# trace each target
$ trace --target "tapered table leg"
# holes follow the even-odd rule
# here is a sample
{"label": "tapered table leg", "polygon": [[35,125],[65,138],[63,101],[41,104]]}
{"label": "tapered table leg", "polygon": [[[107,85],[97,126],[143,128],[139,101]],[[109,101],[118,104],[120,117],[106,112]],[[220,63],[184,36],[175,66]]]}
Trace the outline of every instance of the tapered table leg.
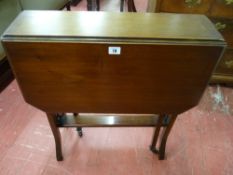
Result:
{"label": "tapered table leg", "polygon": [[93,10],[92,7],[92,0],[87,0],[87,9],[88,11],[92,11]]}
{"label": "tapered table leg", "polygon": [[71,1],[69,1],[66,5],[66,7],[67,11],[71,11]]}
{"label": "tapered table leg", "polygon": [[61,137],[59,129],[56,125],[56,116],[57,118],[56,114],[46,113],[47,115],[48,120],[53,134],[55,141],[56,153],[56,157],[58,161],[62,161],[63,159],[62,152],[61,141]]}
{"label": "tapered table leg", "polygon": [[128,0],[128,11],[131,12],[137,12],[136,9],[135,5],[134,0]]}
{"label": "tapered table leg", "polygon": [[159,115],[159,117],[157,125],[155,128],[155,129],[152,141],[150,148],[151,151],[155,153],[158,153],[158,149],[157,151],[156,146],[158,139],[160,131],[160,127],[161,128],[163,123],[163,119],[165,115]]}
{"label": "tapered table leg", "polygon": [[99,0],[96,0],[96,10],[99,11],[100,9],[100,4]]}
{"label": "tapered table leg", "polygon": [[126,0],[121,0],[120,5],[120,12],[123,12],[124,10],[124,1]]}
{"label": "tapered table leg", "polygon": [[159,150],[159,160],[164,160],[165,156],[165,151],[167,139],[172,128],[174,124],[177,117],[177,115],[171,115],[169,121],[168,126],[163,129],[163,131],[160,145]]}

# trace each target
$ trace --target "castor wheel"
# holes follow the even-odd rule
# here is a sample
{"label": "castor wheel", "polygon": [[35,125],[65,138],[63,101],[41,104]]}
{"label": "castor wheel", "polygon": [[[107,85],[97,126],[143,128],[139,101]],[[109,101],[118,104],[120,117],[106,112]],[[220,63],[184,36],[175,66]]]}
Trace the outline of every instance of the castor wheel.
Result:
{"label": "castor wheel", "polygon": [[83,135],[82,128],[81,127],[77,127],[77,129],[76,129],[78,133],[78,134],[81,138]]}

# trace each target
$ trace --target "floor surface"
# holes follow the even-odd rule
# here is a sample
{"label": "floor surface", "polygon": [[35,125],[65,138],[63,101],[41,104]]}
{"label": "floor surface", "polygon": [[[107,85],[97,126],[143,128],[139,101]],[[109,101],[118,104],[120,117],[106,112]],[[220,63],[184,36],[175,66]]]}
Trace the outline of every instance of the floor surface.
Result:
{"label": "floor surface", "polygon": [[65,129],[61,129],[64,161],[57,162],[55,156],[55,150],[53,137],[44,113],[25,103],[15,80],[12,84],[0,94],[0,175],[88,175],[126,175],[130,174],[139,175],[177,175],[229,175],[233,174],[233,95],[233,89],[229,88],[224,88],[217,86],[208,88],[198,106],[178,116],[178,118],[168,139],[166,151],[166,160],[159,161],[157,156],[148,150],[154,128],[84,128],[84,138],[80,138],[74,128]]}

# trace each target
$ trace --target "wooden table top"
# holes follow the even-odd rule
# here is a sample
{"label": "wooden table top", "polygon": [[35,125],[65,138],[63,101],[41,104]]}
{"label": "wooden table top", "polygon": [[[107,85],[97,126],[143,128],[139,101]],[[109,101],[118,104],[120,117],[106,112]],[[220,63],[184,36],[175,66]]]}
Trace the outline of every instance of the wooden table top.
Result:
{"label": "wooden table top", "polygon": [[124,39],[146,39],[153,40],[151,39],[162,40],[175,40],[208,41],[225,41],[212,24],[204,15],[177,14],[155,13],[130,13],[108,12],[77,12],[55,11],[23,11],[17,18],[4,34],[4,38],[8,36],[17,38],[30,37],[37,37],[37,40],[44,37],[52,39],[64,38],[69,39],[76,38],[83,39],[99,39],[114,38],[119,40]]}

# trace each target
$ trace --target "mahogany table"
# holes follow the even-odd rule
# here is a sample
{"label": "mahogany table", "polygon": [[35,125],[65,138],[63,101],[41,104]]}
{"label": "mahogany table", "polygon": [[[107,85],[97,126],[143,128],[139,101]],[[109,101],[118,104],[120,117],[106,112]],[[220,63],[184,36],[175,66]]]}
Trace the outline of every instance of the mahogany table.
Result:
{"label": "mahogany table", "polygon": [[[224,40],[206,16],[198,15],[123,13],[95,12],[35,11],[23,11],[3,35],[2,40],[3,44],[24,98],[26,102],[47,113],[48,120],[55,139],[57,160],[63,160],[59,127],[70,127],[107,126],[145,126],[156,127],[151,146],[152,151],[159,154],[159,159],[164,159],[166,142],[177,115],[197,105],[208,83],[210,77],[225,48]],[[156,149],[159,134],[161,138]],[[71,112],[75,115],[66,115]]]}

